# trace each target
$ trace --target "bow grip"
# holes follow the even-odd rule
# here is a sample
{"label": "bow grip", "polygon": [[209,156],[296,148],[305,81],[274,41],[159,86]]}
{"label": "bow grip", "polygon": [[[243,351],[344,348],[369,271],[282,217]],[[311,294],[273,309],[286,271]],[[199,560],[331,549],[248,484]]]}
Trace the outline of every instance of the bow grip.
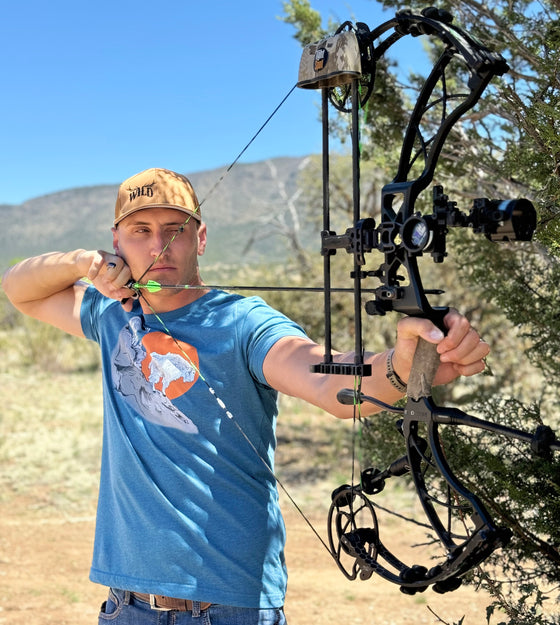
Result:
{"label": "bow grip", "polygon": [[407,386],[407,396],[417,402],[421,397],[427,397],[431,396],[431,390],[434,378],[440,363],[439,355],[437,352],[437,345],[428,342],[421,338],[419,338],[415,353],[413,359],[411,370]]}
{"label": "bow grip", "polygon": [[[413,359],[407,387],[407,396],[417,402],[421,398],[426,397],[430,397],[434,379],[440,364],[440,359],[437,349],[437,344],[430,343],[419,337],[415,353]],[[431,308],[431,314],[429,317],[434,324],[446,334],[446,330],[443,320],[449,309],[447,308]]]}

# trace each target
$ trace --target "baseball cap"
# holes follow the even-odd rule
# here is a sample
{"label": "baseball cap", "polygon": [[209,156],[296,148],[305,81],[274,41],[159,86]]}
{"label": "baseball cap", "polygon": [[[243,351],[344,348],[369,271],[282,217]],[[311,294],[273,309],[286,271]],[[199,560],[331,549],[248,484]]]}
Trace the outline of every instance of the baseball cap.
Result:
{"label": "baseball cap", "polygon": [[188,178],[178,173],[163,168],[152,168],[143,171],[127,179],[120,185],[115,206],[115,226],[126,217],[140,210],[151,208],[170,208],[181,211],[201,222],[201,217],[198,199]]}

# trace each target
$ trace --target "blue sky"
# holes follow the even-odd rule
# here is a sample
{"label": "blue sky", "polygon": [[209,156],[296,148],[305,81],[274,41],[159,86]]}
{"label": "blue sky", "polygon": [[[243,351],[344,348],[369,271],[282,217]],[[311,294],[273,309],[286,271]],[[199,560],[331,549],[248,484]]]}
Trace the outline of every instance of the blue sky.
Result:
{"label": "blue sky", "polygon": [[[155,165],[190,173],[229,165],[296,82],[301,52],[292,27],[277,19],[283,13],[281,0],[160,0],[156,3],[143,0],[25,0],[3,4],[0,64],[3,93],[0,103],[2,130],[0,204],[17,202],[71,187],[118,183],[138,171]],[[297,89],[242,158],[246,163],[276,156],[296,156],[320,151],[321,132],[318,115],[319,92]],[[364,21],[372,28],[389,18],[374,0],[312,0],[311,6],[337,22]]]}

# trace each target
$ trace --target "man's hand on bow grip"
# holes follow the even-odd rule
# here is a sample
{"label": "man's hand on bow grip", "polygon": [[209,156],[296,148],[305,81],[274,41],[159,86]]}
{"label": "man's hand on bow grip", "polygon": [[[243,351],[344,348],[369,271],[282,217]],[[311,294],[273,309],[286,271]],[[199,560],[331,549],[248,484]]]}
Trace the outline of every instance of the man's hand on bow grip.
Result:
{"label": "man's hand on bow grip", "polygon": [[469,376],[477,374],[483,371],[486,365],[484,359],[488,355],[490,348],[464,316],[454,309],[451,309],[444,319],[444,323],[447,331],[445,335],[428,319],[409,317],[403,318],[399,323],[397,329],[397,338],[393,360],[394,369],[403,380],[407,381],[409,376],[413,357],[419,336],[430,343],[437,345],[437,352],[440,357],[440,365],[434,380],[434,385],[443,384],[450,382],[460,376]]}
{"label": "man's hand on bow grip", "polygon": [[93,284],[100,293],[112,299],[123,301],[123,306],[129,313],[132,308],[133,302],[130,298],[131,294],[131,290],[125,287],[132,277],[130,269],[124,260],[120,257],[114,254],[106,252],[100,250],[96,252],[85,252],[90,263],[87,277]]}

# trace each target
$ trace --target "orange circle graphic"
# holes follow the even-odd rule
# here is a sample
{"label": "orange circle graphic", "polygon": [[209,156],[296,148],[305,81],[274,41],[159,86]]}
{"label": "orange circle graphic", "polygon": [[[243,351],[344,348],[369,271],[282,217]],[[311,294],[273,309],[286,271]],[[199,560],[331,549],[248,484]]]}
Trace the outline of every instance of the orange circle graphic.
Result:
{"label": "orange circle graphic", "polygon": [[164,393],[169,399],[173,399],[184,394],[192,387],[199,377],[199,363],[197,350],[192,345],[179,341],[162,332],[151,332],[143,337],[142,341],[147,354],[142,363],[142,371],[146,379],[158,390]]}

